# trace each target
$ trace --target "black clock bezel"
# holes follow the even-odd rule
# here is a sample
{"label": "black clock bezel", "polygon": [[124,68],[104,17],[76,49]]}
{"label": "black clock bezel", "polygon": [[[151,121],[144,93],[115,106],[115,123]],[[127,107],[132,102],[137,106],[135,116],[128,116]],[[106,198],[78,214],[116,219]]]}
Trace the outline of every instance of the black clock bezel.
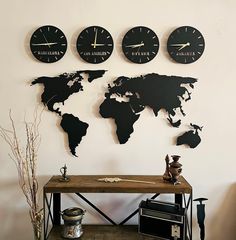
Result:
{"label": "black clock bezel", "polygon": [[[160,42],[159,44],[159,39],[156,33],[151,29],[147,27],[143,26],[136,26],[127,31],[123,38],[122,43],[122,50],[126,58],[130,61],[134,63],[141,64],[147,63],[154,59],[156,56],[159,50]],[[143,44],[145,45],[140,45]]]}
{"label": "black clock bezel", "polygon": [[197,29],[191,26],[181,26],[172,31],[168,38],[167,43],[167,50],[170,56],[175,62],[183,64],[187,64],[195,62],[201,57],[205,49],[205,41],[203,36],[201,32]]}
{"label": "black clock bezel", "polygon": [[[77,51],[82,59],[86,62],[93,64],[97,64],[105,62],[112,54],[114,48],[114,44],[112,36],[109,31],[108,31],[104,28],[100,26],[89,26],[81,31],[81,32],[77,38],[76,45]],[[95,50],[96,46],[97,48],[95,52]]]}
{"label": "black clock bezel", "polygon": [[[35,30],[31,36],[30,43],[30,48],[31,52],[36,59],[41,62],[48,63],[53,63],[59,61],[65,54],[67,50],[67,40],[65,35],[62,31],[62,30],[55,26],[51,25],[43,25],[45,26],[41,26]],[[37,45],[40,44],[42,45]],[[51,44],[53,45],[48,45]]]}

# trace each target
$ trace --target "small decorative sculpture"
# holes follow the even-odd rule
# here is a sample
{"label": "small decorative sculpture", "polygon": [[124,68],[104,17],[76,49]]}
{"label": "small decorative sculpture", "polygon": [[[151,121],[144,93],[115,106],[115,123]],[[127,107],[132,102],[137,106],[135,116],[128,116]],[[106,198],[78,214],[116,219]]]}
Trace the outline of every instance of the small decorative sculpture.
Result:
{"label": "small decorative sculpture", "polygon": [[163,179],[166,181],[170,181],[171,180],[171,176],[169,168],[169,165],[170,159],[168,155],[166,155],[165,160],[166,164],[166,168],[165,172],[163,176]]}
{"label": "small decorative sculpture", "polygon": [[200,239],[203,240],[205,239],[205,227],[204,223],[205,217],[205,204],[201,203],[204,201],[209,200],[206,198],[196,198],[198,199],[194,199],[193,201],[197,201],[200,203],[198,204],[197,205],[197,218],[200,230]]}
{"label": "small decorative sculpture", "polygon": [[62,177],[58,180],[62,182],[66,182],[70,181],[70,179],[67,175],[67,168],[66,163],[61,169],[60,167],[60,171],[62,175]]}
{"label": "small decorative sculpture", "polygon": [[155,182],[145,181],[140,180],[126,179],[115,177],[111,178],[105,177],[107,178],[101,178],[96,180],[98,181],[108,183],[117,183],[123,181],[129,182],[140,183],[151,184],[155,184]]}
{"label": "small decorative sculpture", "polygon": [[172,182],[174,185],[182,183],[178,181],[178,179],[182,171],[182,164],[178,163],[180,156],[176,155],[173,155],[171,156],[173,160],[170,164],[170,159],[168,155],[167,154],[165,159],[166,163],[166,169],[164,174],[163,175],[163,180],[166,181]]}

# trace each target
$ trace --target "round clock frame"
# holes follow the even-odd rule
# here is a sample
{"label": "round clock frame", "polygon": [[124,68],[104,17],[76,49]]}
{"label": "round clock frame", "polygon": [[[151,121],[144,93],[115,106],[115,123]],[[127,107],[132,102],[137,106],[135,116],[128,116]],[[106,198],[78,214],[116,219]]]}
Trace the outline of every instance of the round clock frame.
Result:
{"label": "round clock frame", "polygon": [[167,41],[167,50],[169,54],[172,59],[179,63],[186,64],[192,63],[198,60],[202,55],[204,51],[205,47],[205,43],[204,38],[200,31],[193,27],[189,26],[181,26],[173,31],[169,36],[168,40]]}
{"label": "round clock frame", "polygon": [[127,32],[123,38],[122,43],[122,48],[123,52],[127,59],[134,63],[141,64],[146,63],[150,61],[157,55],[159,48],[159,40],[155,32],[149,28],[144,26],[138,26],[131,29]]}
{"label": "round clock frame", "polygon": [[66,37],[62,31],[58,28],[54,26],[50,25],[44,25],[46,26],[42,26],[35,30],[31,37],[30,42],[30,48],[33,55],[36,59],[42,62],[47,63],[52,63],[56,62],[62,58],[65,54],[67,49],[67,41]]}
{"label": "round clock frame", "polygon": [[111,55],[112,54],[114,45],[112,36],[111,35],[106,29],[100,26],[92,26],[85,28],[78,36],[76,44],[77,50],[81,58],[85,61],[89,63],[96,64],[101,63],[107,60]]}

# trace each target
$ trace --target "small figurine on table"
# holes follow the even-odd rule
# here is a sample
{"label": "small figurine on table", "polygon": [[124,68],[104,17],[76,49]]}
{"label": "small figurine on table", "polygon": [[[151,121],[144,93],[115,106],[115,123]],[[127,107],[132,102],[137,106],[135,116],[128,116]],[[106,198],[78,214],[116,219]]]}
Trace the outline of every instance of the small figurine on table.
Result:
{"label": "small figurine on table", "polygon": [[165,172],[163,176],[163,180],[171,182],[175,185],[181,183],[178,179],[182,171],[182,164],[178,163],[180,156],[176,155],[173,155],[171,156],[173,160],[170,164],[170,159],[168,155],[167,155],[165,159],[166,163],[166,168]]}
{"label": "small figurine on table", "polygon": [[60,167],[60,171],[62,175],[62,177],[58,180],[62,182],[66,182],[70,181],[69,177],[67,175],[67,168],[66,163],[61,169]]}

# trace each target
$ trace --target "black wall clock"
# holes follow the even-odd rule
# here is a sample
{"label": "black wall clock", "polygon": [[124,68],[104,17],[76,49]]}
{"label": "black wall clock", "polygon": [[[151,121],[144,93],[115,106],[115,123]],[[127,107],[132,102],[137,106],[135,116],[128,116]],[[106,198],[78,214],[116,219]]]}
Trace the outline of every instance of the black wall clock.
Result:
{"label": "black wall clock", "polygon": [[205,42],[203,37],[201,33],[195,28],[188,26],[183,26],[174,30],[170,35],[167,42],[167,48],[168,52],[172,59],[179,63],[187,64],[188,63],[192,63],[196,61],[200,58],[204,51],[205,46]]}
{"label": "black wall clock", "polygon": [[77,50],[81,58],[87,62],[96,64],[99,63],[106,61],[111,55],[113,50],[113,40],[111,35],[107,30],[102,27],[98,26],[92,26],[83,30],[78,36],[76,46],[77,46]]}
{"label": "black wall clock", "polygon": [[48,63],[52,63],[57,61],[61,59],[64,55],[67,49],[67,40],[64,34],[61,30],[54,26],[48,25],[44,26],[42,26],[37,29],[32,35],[30,41],[30,47],[31,51],[35,58],[42,62]]}
{"label": "black wall clock", "polygon": [[132,62],[141,64],[142,63],[146,63],[150,61],[157,55],[159,48],[159,40],[156,34],[150,29],[146,27],[142,26],[138,26],[129,30],[125,35],[122,42],[122,49],[124,53],[125,56]]}

